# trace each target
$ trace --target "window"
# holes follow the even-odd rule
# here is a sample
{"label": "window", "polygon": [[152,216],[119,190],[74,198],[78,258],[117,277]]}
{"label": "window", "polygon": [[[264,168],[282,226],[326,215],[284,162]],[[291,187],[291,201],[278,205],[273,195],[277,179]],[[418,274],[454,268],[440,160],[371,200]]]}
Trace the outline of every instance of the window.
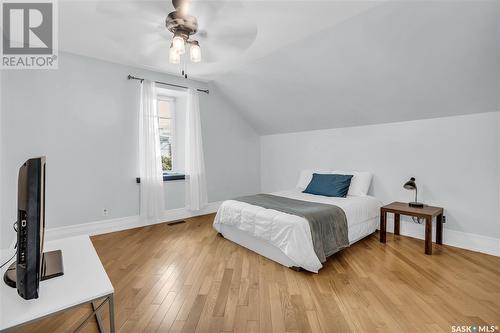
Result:
{"label": "window", "polygon": [[162,167],[164,172],[172,172],[173,168],[174,150],[174,126],[175,122],[174,117],[174,106],[175,104],[172,98],[162,96],[158,96],[158,100],[157,104],[158,108],[159,124],[160,147],[161,151]]}
{"label": "window", "polygon": [[181,109],[185,102],[185,97],[173,91],[163,89],[158,92],[157,99],[157,104],[159,131],[161,158],[164,181],[181,180],[185,179],[185,175],[182,171],[184,166],[183,140],[184,130],[184,115],[181,113],[177,119],[176,110],[176,105],[181,105]]}
{"label": "window", "polygon": [[[181,113],[176,120],[175,108],[179,103],[181,110],[187,101],[184,96],[169,90],[159,89],[156,99],[157,105],[161,158],[163,174],[163,181],[169,181],[184,180],[186,177],[183,171],[184,165],[184,150],[183,152],[185,116]],[[140,178],[136,178],[137,183],[141,182]],[[179,126],[178,131],[175,126]]]}

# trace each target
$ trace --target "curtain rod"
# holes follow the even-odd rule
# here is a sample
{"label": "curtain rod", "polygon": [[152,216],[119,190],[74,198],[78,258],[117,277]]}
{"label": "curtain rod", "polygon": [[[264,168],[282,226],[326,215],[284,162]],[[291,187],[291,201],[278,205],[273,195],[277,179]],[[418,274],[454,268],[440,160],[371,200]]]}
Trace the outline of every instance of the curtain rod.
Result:
{"label": "curtain rod", "polygon": [[[180,88],[187,89],[190,87],[174,84],[158,81],[154,81],[155,83],[165,85]],[[130,75],[129,76],[128,74],[127,79],[132,80],[130,79],[141,81],[141,84],[144,79]],[[209,94],[209,90],[201,89],[196,89],[197,91],[207,93],[205,94]]]}

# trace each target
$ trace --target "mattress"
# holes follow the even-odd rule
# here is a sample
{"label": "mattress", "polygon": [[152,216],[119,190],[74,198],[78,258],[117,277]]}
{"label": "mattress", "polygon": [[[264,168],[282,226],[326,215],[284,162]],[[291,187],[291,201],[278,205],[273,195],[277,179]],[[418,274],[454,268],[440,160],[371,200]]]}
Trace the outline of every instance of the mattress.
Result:
{"label": "mattress", "polygon": [[[238,230],[241,234],[258,239],[261,245],[265,243],[277,248],[292,262],[297,266],[316,273],[322,266],[314,251],[309,224],[304,218],[270,209],[263,208],[234,200],[228,200],[223,202],[217,213],[214,222],[214,228],[224,235],[224,230]],[[352,243],[375,231],[376,225],[372,222],[378,219],[381,202],[372,196],[360,197],[349,196],[344,198],[327,197],[303,193],[299,188],[293,190],[277,192],[271,194],[299,200],[335,205],[343,209],[347,217],[349,242]],[[259,253],[258,248],[253,250]]]}

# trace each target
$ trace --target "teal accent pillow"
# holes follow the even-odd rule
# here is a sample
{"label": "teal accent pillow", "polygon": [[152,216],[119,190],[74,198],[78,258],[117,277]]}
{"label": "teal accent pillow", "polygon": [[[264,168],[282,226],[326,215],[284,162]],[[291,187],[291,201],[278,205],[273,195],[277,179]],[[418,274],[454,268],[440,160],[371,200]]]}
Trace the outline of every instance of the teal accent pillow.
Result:
{"label": "teal accent pillow", "polygon": [[332,197],[346,197],[353,175],[326,174],[320,174],[314,173],[311,181],[307,187],[302,193],[306,193],[325,196]]}

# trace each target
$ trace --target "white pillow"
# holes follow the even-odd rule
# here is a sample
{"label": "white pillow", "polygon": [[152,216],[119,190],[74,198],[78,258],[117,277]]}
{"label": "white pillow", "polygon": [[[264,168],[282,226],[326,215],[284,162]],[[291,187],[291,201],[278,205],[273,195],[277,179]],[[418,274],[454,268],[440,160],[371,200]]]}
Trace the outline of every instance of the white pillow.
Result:
{"label": "white pillow", "polygon": [[349,175],[353,175],[348,192],[347,196],[367,196],[372,180],[373,174],[369,172],[347,171],[330,171],[334,174]]}
{"label": "white pillow", "polygon": [[298,182],[296,187],[303,190],[308,186],[312,179],[312,177],[313,173],[326,174],[328,174],[332,172],[330,170],[320,169],[308,169],[306,170],[302,170],[300,174]]}

